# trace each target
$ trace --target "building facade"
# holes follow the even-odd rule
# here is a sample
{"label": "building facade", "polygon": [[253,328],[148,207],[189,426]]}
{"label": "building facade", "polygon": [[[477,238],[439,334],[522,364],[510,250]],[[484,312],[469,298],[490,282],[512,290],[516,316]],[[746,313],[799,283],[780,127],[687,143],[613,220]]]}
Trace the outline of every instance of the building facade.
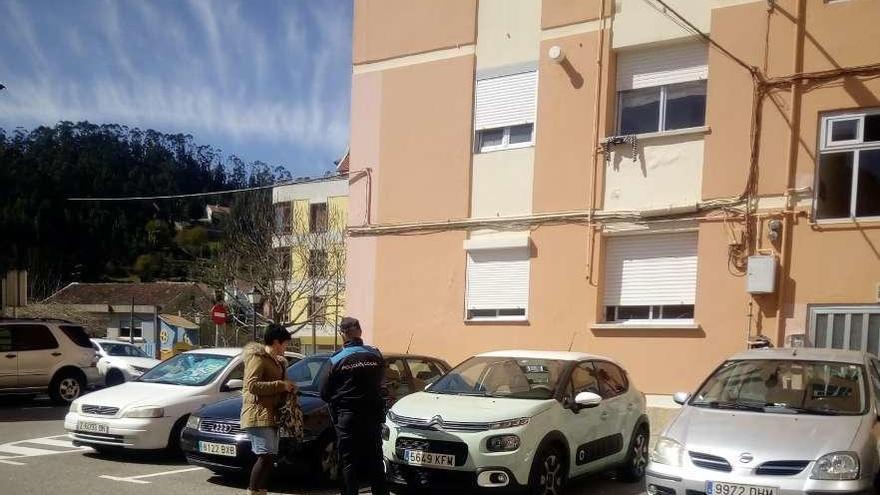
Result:
{"label": "building facade", "polygon": [[346,227],[348,183],[347,176],[342,174],[320,179],[306,180],[273,188],[272,196],[276,214],[275,220],[278,231],[276,249],[283,254],[279,258],[286,268],[282,271],[289,274],[290,279],[276,284],[291,300],[288,326],[293,332],[294,346],[306,354],[331,351],[343,343],[337,333],[338,324],[344,314],[345,294],[345,240],[344,231]]}
{"label": "building facade", "polygon": [[347,308],[363,322],[369,338],[385,350],[429,353],[456,362],[476,352],[500,348],[573,349],[611,356],[624,364],[642,390],[656,395],[691,389],[722,360],[763,335],[777,346],[801,337],[816,345],[880,350],[880,82],[880,47],[875,37],[879,0],[355,0],[352,94]]}

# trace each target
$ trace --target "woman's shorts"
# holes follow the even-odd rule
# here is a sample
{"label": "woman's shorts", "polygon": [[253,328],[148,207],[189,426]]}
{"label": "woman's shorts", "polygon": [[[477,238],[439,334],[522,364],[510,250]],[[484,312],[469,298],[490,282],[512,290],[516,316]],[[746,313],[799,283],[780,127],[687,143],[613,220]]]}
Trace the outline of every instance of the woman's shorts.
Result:
{"label": "woman's shorts", "polygon": [[254,454],[259,455],[270,454],[277,455],[279,448],[279,432],[278,428],[272,427],[251,427],[246,429],[251,441],[251,447]]}

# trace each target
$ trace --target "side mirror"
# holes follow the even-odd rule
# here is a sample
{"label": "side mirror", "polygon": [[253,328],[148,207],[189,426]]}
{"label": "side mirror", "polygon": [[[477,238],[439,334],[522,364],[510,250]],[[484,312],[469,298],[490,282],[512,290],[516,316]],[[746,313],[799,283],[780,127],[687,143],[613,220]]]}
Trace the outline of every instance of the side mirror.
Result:
{"label": "side mirror", "polygon": [[602,399],[600,395],[590,392],[579,392],[575,398],[575,404],[582,408],[593,408],[597,406],[601,403]]}
{"label": "side mirror", "polygon": [[229,379],[223,387],[223,391],[239,391],[243,389],[244,382],[240,379]]}
{"label": "side mirror", "polygon": [[673,399],[674,402],[680,405],[685,405],[686,403],[690,398],[690,394],[685,392],[679,392],[674,394]]}

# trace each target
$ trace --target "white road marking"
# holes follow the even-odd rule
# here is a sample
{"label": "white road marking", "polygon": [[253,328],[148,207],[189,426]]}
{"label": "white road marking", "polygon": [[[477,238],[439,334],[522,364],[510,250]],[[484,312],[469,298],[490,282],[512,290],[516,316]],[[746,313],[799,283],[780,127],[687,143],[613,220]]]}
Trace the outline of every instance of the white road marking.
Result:
{"label": "white road marking", "polygon": [[[90,447],[76,447],[68,439],[68,435],[60,435],[30,439],[20,440],[3,444],[0,444],[0,463],[12,465],[24,465],[24,463],[8,460],[40,456],[62,454],[77,452],[91,451]],[[35,448],[31,446],[25,447],[20,444],[37,445],[43,444],[47,446],[68,448],[68,450],[46,449]],[[58,440],[62,438],[66,440]]]}
{"label": "white road marking", "polygon": [[149,481],[143,481],[143,478],[148,478],[194,471],[205,469],[197,466],[191,468],[186,468],[177,470],[167,471],[143,475],[125,477],[121,477],[106,475],[100,475],[99,478],[101,478],[116,481],[126,482],[140,484],[149,484]]}

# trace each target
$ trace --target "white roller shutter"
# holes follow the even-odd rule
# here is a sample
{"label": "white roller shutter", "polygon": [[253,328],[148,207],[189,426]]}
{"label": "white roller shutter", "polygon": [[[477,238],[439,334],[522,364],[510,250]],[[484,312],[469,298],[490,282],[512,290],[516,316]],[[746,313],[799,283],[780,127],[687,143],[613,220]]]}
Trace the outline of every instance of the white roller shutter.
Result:
{"label": "white roller shutter", "polygon": [[708,79],[708,49],[706,45],[701,43],[688,43],[636,51],[619,53],[617,59],[617,82],[618,90],[626,90],[643,88]]}
{"label": "white roller shutter", "polygon": [[475,131],[535,122],[536,112],[537,70],[479,80],[476,82]]}
{"label": "white roller shutter", "polygon": [[660,234],[612,237],[607,242],[606,257],[604,302],[606,306],[654,305],[690,305],[695,303],[695,298],[697,275],[697,233]]}
{"label": "white roller shutter", "polygon": [[529,250],[521,248],[515,249],[493,249],[469,251],[467,263],[467,309],[527,309],[529,290]]}

